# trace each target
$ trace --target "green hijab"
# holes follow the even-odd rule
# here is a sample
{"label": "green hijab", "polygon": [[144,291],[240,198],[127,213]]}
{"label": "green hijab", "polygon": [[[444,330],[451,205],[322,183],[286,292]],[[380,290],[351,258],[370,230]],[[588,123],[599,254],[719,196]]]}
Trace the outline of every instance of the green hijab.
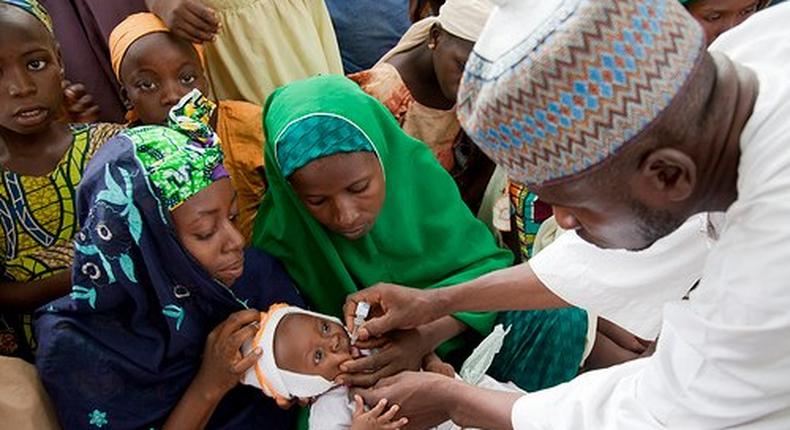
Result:
{"label": "green hijab", "polygon": [[[514,258],[509,251],[499,248],[485,225],[475,218],[464,203],[452,178],[440,165],[426,146],[403,132],[389,111],[375,99],[365,94],[356,84],[342,76],[322,76],[289,84],[275,91],[268,99],[264,115],[264,128],[266,132],[265,163],[269,187],[259,210],[253,234],[253,245],[270,253],[282,261],[307,301],[319,312],[340,316],[346,295],[379,282],[389,282],[417,288],[433,288],[457,284],[511,265]],[[292,171],[294,165],[307,165],[306,157],[318,158],[342,152],[367,151],[372,149],[378,154],[386,179],[386,198],[372,231],[358,240],[349,240],[324,228],[308,212],[284,177],[278,158],[283,158],[286,171]],[[495,317],[495,313],[463,313],[455,316],[483,335],[489,333]],[[290,155],[278,157],[278,143],[296,133],[303,149],[298,156]],[[328,127],[316,126],[316,118],[327,120]],[[314,133],[296,131],[306,129],[318,130]]]}

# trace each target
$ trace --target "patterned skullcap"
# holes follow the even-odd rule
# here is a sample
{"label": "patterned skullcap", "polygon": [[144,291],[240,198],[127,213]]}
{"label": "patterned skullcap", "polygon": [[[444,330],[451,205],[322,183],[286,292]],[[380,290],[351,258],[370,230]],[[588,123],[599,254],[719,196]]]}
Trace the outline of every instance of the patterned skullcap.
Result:
{"label": "patterned skullcap", "polygon": [[704,32],[677,0],[519,0],[499,1],[500,7],[496,9],[468,62],[460,90],[458,116],[467,133],[495,162],[505,167],[513,179],[528,185],[543,184],[576,175],[600,163],[617,152],[655,121],[681,90],[705,51]]}
{"label": "patterned skullcap", "polygon": [[53,26],[51,18],[46,9],[36,0],[0,0],[0,4],[5,4],[17,7],[29,13],[39,20],[50,33],[53,33]]}

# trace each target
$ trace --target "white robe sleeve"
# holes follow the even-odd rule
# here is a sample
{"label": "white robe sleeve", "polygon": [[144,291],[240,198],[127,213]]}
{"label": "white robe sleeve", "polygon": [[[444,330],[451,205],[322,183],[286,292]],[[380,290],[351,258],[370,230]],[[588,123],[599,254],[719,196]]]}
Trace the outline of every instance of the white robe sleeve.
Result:
{"label": "white robe sleeve", "polygon": [[578,307],[588,310],[617,324],[644,339],[656,339],[661,322],[663,304],[681,299],[701,277],[703,266],[710,249],[707,215],[699,215],[691,218],[676,231],[662,239],[646,250],[639,252],[630,252],[623,250],[605,250],[588,243],[572,231],[563,235],[528,262],[536,275],[547,287],[564,300]]}

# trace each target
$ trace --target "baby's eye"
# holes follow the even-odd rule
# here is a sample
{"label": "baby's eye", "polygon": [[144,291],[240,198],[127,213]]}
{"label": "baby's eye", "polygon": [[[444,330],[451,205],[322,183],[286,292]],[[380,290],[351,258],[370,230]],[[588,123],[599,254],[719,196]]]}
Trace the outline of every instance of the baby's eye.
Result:
{"label": "baby's eye", "polygon": [[328,334],[329,332],[329,327],[328,323],[324,322],[322,322],[321,326],[321,330],[322,334]]}
{"label": "baby's eye", "polygon": [[319,364],[320,364],[324,357],[323,351],[319,349],[314,352],[314,364],[318,365]]}
{"label": "baby's eye", "polygon": [[43,70],[46,66],[47,62],[43,60],[33,60],[29,62],[28,61],[27,66],[28,70],[33,71],[39,71]]}

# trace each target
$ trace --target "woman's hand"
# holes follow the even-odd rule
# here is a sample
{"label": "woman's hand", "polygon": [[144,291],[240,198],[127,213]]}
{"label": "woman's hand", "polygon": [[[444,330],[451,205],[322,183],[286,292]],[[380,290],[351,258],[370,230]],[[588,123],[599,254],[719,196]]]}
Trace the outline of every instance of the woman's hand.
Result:
{"label": "woman's hand", "polygon": [[374,339],[367,342],[360,342],[355,346],[361,349],[371,349],[378,348],[377,352],[369,356],[354,359],[342,364],[341,369],[344,373],[339,380],[343,384],[355,386],[368,387],[374,385],[378,380],[398,373],[405,370],[420,370],[423,358],[433,350],[433,343],[420,329],[412,329],[392,332],[384,338]]}
{"label": "woman's hand", "polygon": [[245,372],[255,364],[262,354],[260,347],[255,348],[246,356],[241,355],[241,347],[244,342],[253,338],[259,328],[254,323],[260,319],[260,312],[256,310],[244,310],[232,314],[209,334],[206,342],[202,364],[196,378],[207,391],[220,398],[237,385]]}
{"label": "woman's hand", "polygon": [[146,0],[146,4],[151,11],[161,18],[172,32],[179,37],[186,39],[194,43],[200,43],[212,41],[220,29],[220,23],[216,13],[213,9],[203,4],[202,0]]}
{"label": "woman's hand", "polygon": [[354,399],[356,407],[352,421],[351,430],[397,430],[408,424],[408,419],[404,417],[396,420],[394,418],[399,409],[399,405],[394,405],[387,409],[387,400],[383,399],[378,402],[374,408],[366,412],[364,402],[361,396],[355,394]]}

